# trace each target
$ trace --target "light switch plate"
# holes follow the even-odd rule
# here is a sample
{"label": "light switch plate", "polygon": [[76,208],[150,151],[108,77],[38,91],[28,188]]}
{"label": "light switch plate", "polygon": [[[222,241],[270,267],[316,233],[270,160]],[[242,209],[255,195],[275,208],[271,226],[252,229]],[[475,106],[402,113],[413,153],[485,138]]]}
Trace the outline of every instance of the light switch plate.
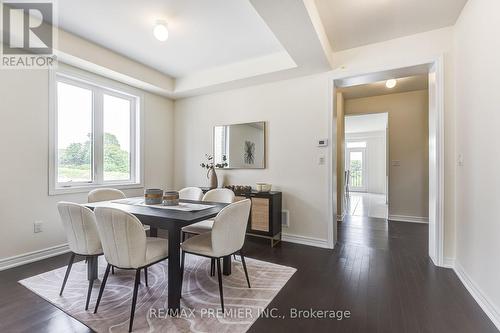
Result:
{"label": "light switch plate", "polygon": [[320,165],[324,165],[326,161],[326,159],[324,155],[320,155],[318,158],[318,164]]}
{"label": "light switch plate", "polygon": [[35,221],[34,224],[34,233],[39,233],[43,231],[43,222],[41,221]]}

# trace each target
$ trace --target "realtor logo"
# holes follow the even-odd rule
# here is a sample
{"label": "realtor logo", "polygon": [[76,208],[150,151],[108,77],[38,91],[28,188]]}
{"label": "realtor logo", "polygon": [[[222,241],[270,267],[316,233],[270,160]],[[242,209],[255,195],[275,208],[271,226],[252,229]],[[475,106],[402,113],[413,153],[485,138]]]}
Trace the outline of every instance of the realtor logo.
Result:
{"label": "realtor logo", "polygon": [[55,62],[53,51],[54,34],[53,23],[54,16],[53,5],[52,1],[36,2],[27,2],[19,0],[17,1],[2,1],[2,55],[1,68],[46,68],[51,67]]}

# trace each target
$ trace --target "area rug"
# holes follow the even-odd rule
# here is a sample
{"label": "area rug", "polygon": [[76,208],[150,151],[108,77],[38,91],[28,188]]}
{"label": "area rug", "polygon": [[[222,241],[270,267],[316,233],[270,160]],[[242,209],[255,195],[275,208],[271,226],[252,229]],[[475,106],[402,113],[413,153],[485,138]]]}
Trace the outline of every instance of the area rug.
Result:
{"label": "area rug", "polygon": [[[223,276],[225,311],[221,311],[217,276],[210,277],[210,259],[187,254],[180,312],[178,317],[168,316],[166,312],[168,301],[168,265],[166,261],[148,268],[148,288],[142,282],[139,290],[134,322],[134,332],[244,332],[248,329],[296,271],[296,269],[245,257],[251,284],[250,290],[247,286],[242,264],[239,260],[233,260],[231,276]],[[101,303],[97,314],[92,314],[100,286],[100,281],[95,281],[88,312],[84,310],[88,284],[85,262],[79,262],[73,265],[63,296],[59,296],[59,290],[67,267],[64,267],[19,281],[24,286],[97,332],[127,332],[128,328],[133,287],[134,272],[126,270],[115,270],[115,275],[109,275]],[[102,256],[99,261],[99,278],[101,280],[107,263]]]}

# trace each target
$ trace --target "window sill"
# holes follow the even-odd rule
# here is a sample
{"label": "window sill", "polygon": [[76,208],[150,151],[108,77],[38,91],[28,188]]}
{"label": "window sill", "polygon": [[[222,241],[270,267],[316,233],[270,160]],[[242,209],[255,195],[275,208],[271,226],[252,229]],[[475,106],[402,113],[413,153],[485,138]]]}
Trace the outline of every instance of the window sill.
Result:
{"label": "window sill", "polygon": [[49,190],[49,196],[53,196],[66,194],[81,193],[87,193],[95,189],[102,188],[108,188],[121,189],[119,190],[126,189],[140,189],[145,187],[142,183],[108,183],[110,184],[90,185],[86,185],[70,187],[55,187],[57,188],[51,187]]}

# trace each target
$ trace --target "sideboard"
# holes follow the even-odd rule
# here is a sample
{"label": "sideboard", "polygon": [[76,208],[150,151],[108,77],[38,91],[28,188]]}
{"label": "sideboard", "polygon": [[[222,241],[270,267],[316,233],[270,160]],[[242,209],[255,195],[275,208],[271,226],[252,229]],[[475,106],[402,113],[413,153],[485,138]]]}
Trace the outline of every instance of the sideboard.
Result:
{"label": "sideboard", "polygon": [[[278,191],[262,192],[252,191],[250,192],[236,194],[235,201],[242,200],[248,198],[252,201],[252,206],[247,227],[247,235],[258,237],[266,238],[271,241],[271,246],[275,245],[281,240],[282,226],[282,192]],[[202,191],[205,193],[211,189],[202,187]]]}

